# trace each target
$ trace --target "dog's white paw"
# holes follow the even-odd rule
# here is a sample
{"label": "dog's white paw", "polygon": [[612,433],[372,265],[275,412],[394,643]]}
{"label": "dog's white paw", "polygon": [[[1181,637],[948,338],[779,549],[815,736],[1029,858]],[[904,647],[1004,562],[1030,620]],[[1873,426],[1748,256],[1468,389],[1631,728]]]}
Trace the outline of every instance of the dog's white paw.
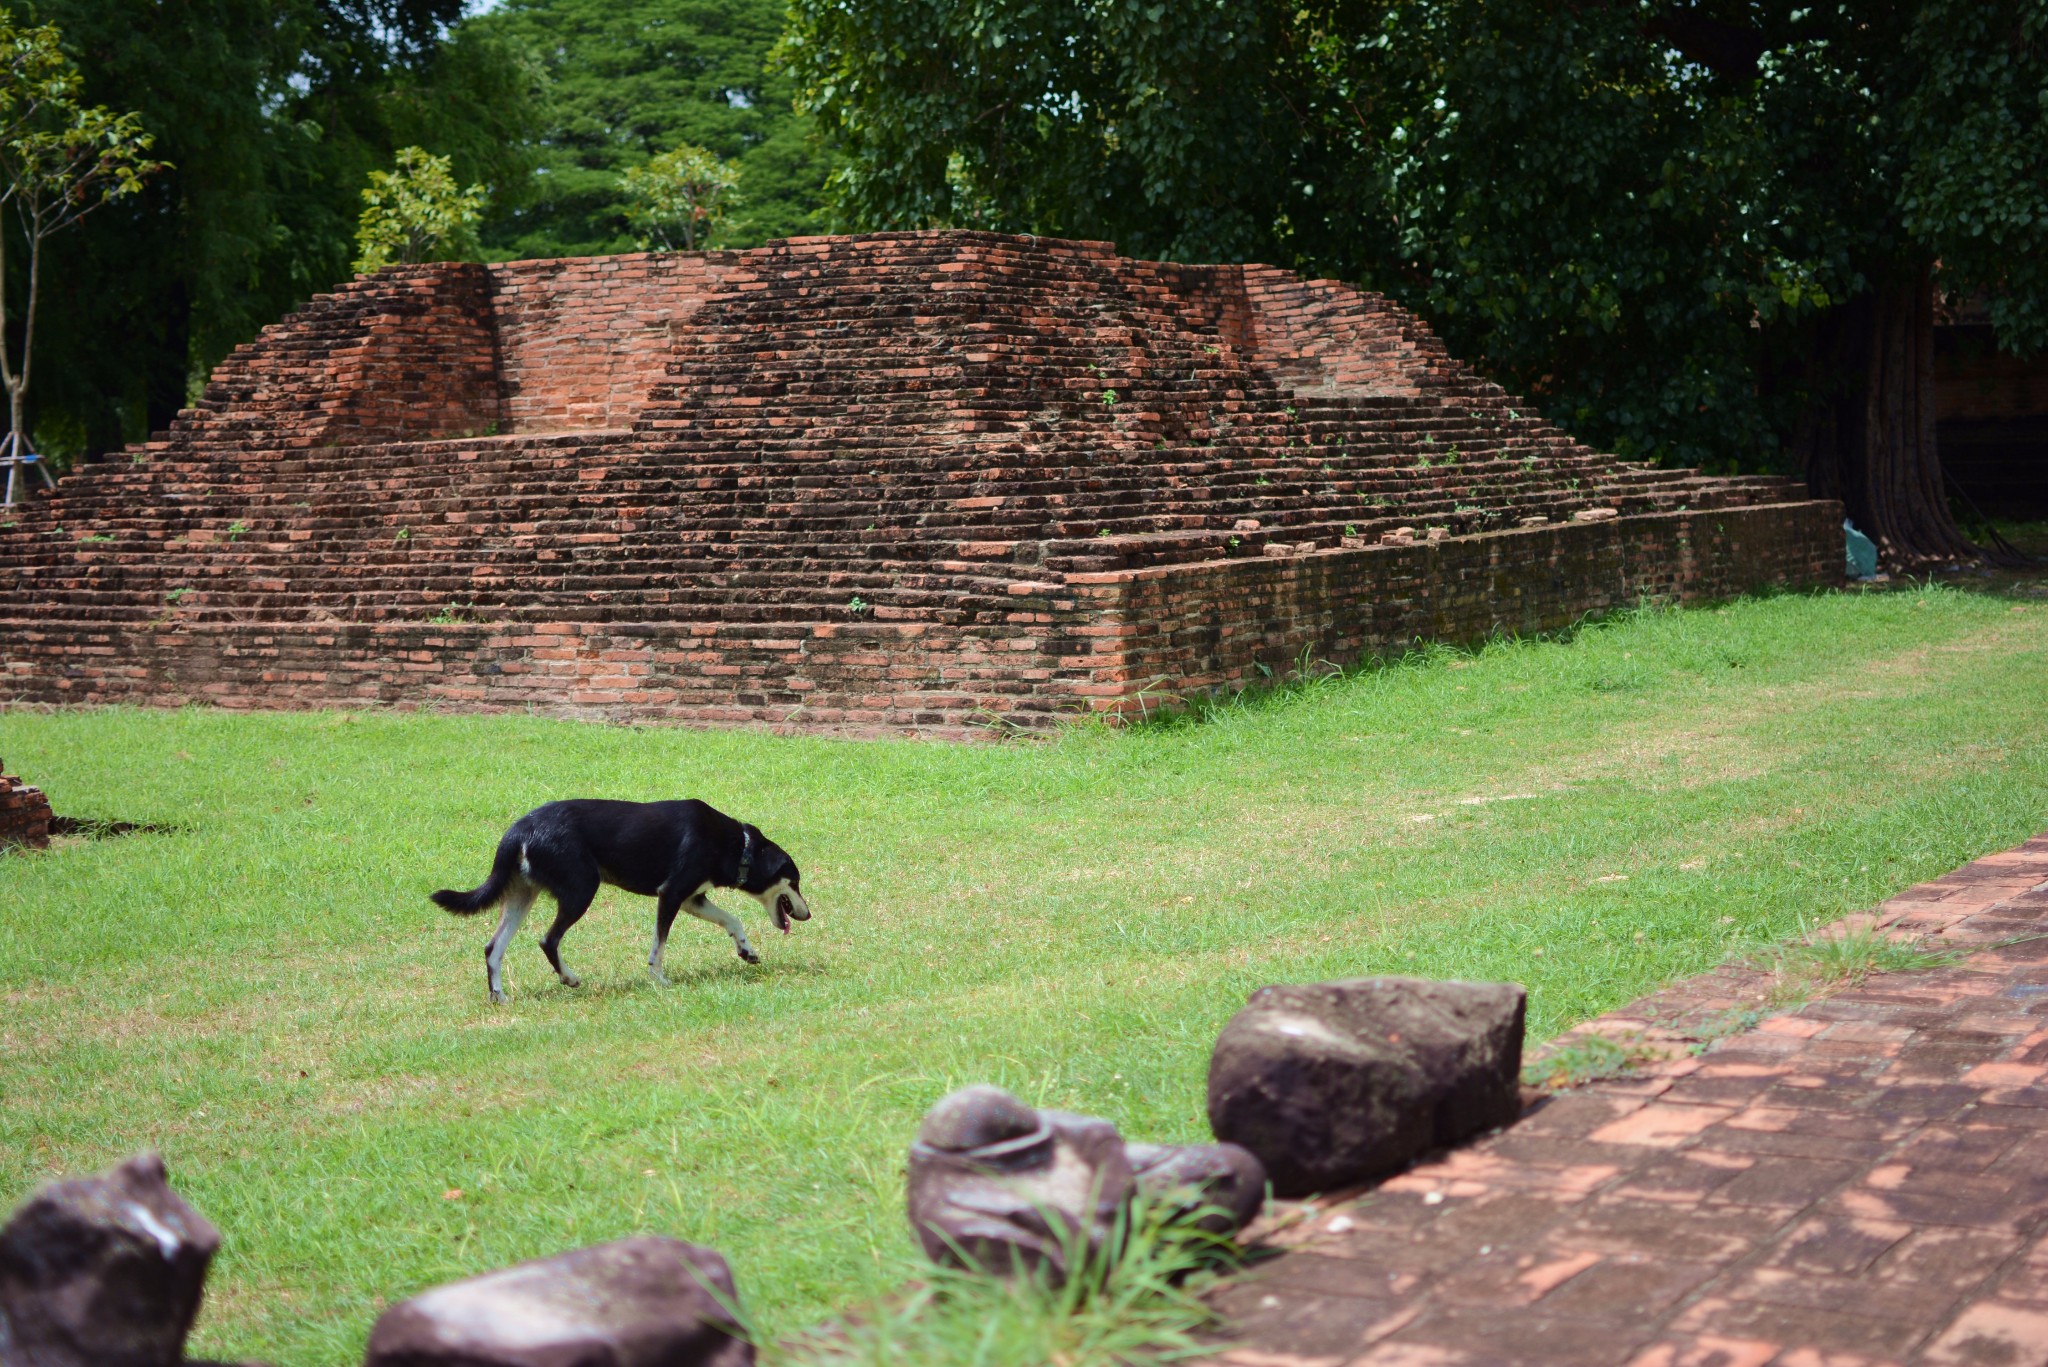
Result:
{"label": "dog's white paw", "polygon": [[761,960],[757,952],[749,945],[738,945],[738,955],[745,962],[749,964],[759,964]]}
{"label": "dog's white paw", "polygon": [[506,1004],[509,1000],[508,996],[504,991],[496,989],[491,989],[489,995],[491,1003],[498,1005]]}
{"label": "dog's white paw", "polygon": [[566,987],[576,988],[581,986],[581,979],[573,973],[565,970],[560,976],[561,981]]}

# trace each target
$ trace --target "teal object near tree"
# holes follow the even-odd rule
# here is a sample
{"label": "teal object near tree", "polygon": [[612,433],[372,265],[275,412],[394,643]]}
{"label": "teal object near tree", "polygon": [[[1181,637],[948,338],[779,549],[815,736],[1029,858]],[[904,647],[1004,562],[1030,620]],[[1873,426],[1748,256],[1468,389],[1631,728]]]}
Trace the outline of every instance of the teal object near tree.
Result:
{"label": "teal object near tree", "polygon": [[1853,578],[1863,579],[1872,577],[1877,573],[1878,557],[1877,549],[1873,541],[1854,526],[1853,522],[1844,519],[1843,526],[1846,542],[1846,572]]}

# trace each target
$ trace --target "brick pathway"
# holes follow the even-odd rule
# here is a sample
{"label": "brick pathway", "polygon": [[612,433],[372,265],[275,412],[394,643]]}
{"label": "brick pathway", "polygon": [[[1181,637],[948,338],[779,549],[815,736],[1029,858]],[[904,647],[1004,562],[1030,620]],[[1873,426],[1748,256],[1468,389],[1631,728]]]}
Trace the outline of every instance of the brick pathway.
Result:
{"label": "brick pathway", "polygon": [[2048,835],[1903,893],[1861,920],[1971,951],[1957,966],[1869,978],[1862,986],[1780,1015],[1741,1016],[1764,992],[1757,974],[1724,970],[1654,996],[1577,1031],[1622,1037],[1650,1060],[1629,1076],[1539,1097],[1516,1127],[1352,1198],[1323,1204],[1266,1238],[1286,1251],[1218,1294],[1234,1343],[1214,1360],[1229,1367],[1475,1367],[1479,1364],[1624,1364],[1628,1367],[1856,1367],[1884,1363],[2048,1365]]}

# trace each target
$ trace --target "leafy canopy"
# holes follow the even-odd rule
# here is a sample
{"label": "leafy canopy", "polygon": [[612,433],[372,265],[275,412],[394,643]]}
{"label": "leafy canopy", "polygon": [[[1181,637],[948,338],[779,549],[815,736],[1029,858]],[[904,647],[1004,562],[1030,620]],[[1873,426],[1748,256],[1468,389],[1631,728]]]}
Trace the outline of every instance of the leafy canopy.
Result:
{"label": "leafy canopy", "polygon": [[452,158],[433,155],[416,146],[398,149],[394,171],[372,171],[362,197],[365,204],[355,236],[360,252],[355,269],[370,273],[390,264],[411,264],[472,254],[476,251],[475,229],[482,216],[487,193],[480,183],[461,189],[452,173]]}
{"label": "leafy canopy", "polygon": [[534,165],[543,72],[528,53],[460,21],[463,0],[181,0],[174,4],[137,4],[132,0],[37,0],[38,20],[57,24],[84,80],[80,102],[136,111],[157,142],[149,155],[172,165],[141,189],[95,215],[88,230],[53,239],[33,422],[37,436],[71,452],[105,450],[167,424],[228,350],[311,295],[349,277],[367,174],[391,166],[395,149],[416,144],[450,156],[461,184],[483,183],[501,213],[518,201]]}
{"label": "leafy canopy", "polygon": [[61,33],[55,25],[20,27],[6,9],[0,9],[0,203],[9,207],[31,243],[69,227],[113,201],[141,193],[145,179],[166,167],[146,157],[154,142],[135,113],[115,114],[102,106],[84,106],[80,101],[82,78],[61,45]]}
{"label": "leafy canopy", "polygon": [[628,167],[621,180],[628,199],[626,217],[642,233],[641,246],[690,250],[706,245],[740,199],[734,188],[741,178],[738,163],[721,159],[706,149],[687,144],[655,156],[641,166]]}
{"label": "leafy canopy", "polygon": [[[146,157],[154,142],[134,113],[119,114],[80,102],[81,76],[61,47],[61,34],[54,25],[18,26],[9,12],[0,8],[0,203],[9,221],[0,222],[0,264],[5,264],[10,222],[26,245],[25,302],[18,312],[10,308],[6,273],[0,269],[0,370],[10,401],[10,432],[26,435],[25,403],[31,384],[45,240],[114,202],[140,193],[147,178],[165,168]],[[12,339],[10,323],[18,325],[19,341]]]}
{"label": "leafy canopy", "polygon": [[1112,239],[1136,254],[1191,260],[1268,260],[1382,289],[1428,316],[1451,344],[1585,438],[1631,454],[1710,464],[1778,462],[1814,396],[1833,381],[1808,367],[1813,327],[1889,280],[1938,261],[1948,289],[1992,292],[2002,339],[2015,348],[2048,342],[2048,79],[2041,0],[1795,3],[1785,0],[1624,0],[1573,6],[1506,0],[794,0],[786,52],[802,96],[845,158],[835,189],[858,227],[960,225]]}
{"label": "leafy canopy", "polygon": [[785,18],[781,0],[510,0],[459,25],[456,37],[509,44],[533,51],[548,81],[544,127],[532,144],[539,165],[527,199],[500,203],[482,232],[486,251],[493,256],[579,255],[633,250],[644,233],[628,213],[635,201],[621,180],[628,171],[685,144],[737,165],[746,185],[746,200],[726,220],[719,240],[734,246],[751,246],[772,237],[827,231],[826,182],[831,162],[814,138],[814,121],[794,109],[794,82],[769,64]]}

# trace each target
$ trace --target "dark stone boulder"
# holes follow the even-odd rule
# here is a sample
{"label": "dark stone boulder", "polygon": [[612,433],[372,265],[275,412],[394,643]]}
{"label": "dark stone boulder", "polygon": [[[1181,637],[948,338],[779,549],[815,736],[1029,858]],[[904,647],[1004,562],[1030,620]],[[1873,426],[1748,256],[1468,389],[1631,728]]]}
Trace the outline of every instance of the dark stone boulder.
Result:
{"label": "dark stone boulder", "polygon": [[1371,978],[1262,988],[1225,1026],[1212,1056],[1208,1082],[1208,1116],[1217,1138],[1244,1146],[1263,1161],[1277,1195],[1296,1196],[1348,1186],[1396,1171],[1431,1149],[1446,1147],[1516,1119],[1526,992],[1517,984]]}
{"label": "dark stone boulder", "polygon": [[1133,1195],[1142,1191],[1184,1214],[1201,1213],[1196,1223],[1216,1233],[1232,1233],[1253,1217],[1264,1200],[1265,1172],[1254,1155],[1234,1145],[1172,1146],[1127,1144],[1109,1121],[1057,1111],[1035,1111],[1001,1089],[977,1085],[944,1097],[926,1116],[908,1157],[908,1203],[911,1223],[926,1251],[936,1261],[1001,1273],[1039,1271],[1056,1283],[1068,1276],[1070,1260],[1084,1249],[1097,1254],[1114,1235]]}
{"label": "dark stone boulder", "polygon": [[642,1236],[576,1250],[435,1288],[388,1309],[372,1328],[364,1367],[751,1367],[754,1348],[739,1335],[730,1310],[738,1301],[726,1260],[712,1250],[664,1237]]}
{"label": "dark stone boulder", "polygon": [[100,1176],[54,1183],[26,1201],[0,1231],[0,1362],[9,1367],[175,1367],[200,1305],[207,1267],[221,1240],[217,1229],[169,1188],[162,1158],[144,1153]]}
{"label": "dark stone boulder", "polygon": [[1214,1234],[1233,1234],[1251,1221],[1263,1205],[1267,1180],[1266,1169],[1255,1154],[1233,1143],[1185,1146],[1129,1143],[1126,1152],[1138,1189],[1180,1216],[1199,1214],[1193,1223]]}
{"label": "dark stone boulder", "polygon": [[1041,1272],[1056,1285],[1066,1279],[1073,1256],[1102,1250],[1135,1186],[1120,1134],[1110,1122],[1053,1112],[1038,1113],[996,1087],[974,1086],[948,1095],[929,1111],[908,1154],[907,1193],[910,1223],[928,1255],[936,1262],[977,1267],[994,1273]]}

